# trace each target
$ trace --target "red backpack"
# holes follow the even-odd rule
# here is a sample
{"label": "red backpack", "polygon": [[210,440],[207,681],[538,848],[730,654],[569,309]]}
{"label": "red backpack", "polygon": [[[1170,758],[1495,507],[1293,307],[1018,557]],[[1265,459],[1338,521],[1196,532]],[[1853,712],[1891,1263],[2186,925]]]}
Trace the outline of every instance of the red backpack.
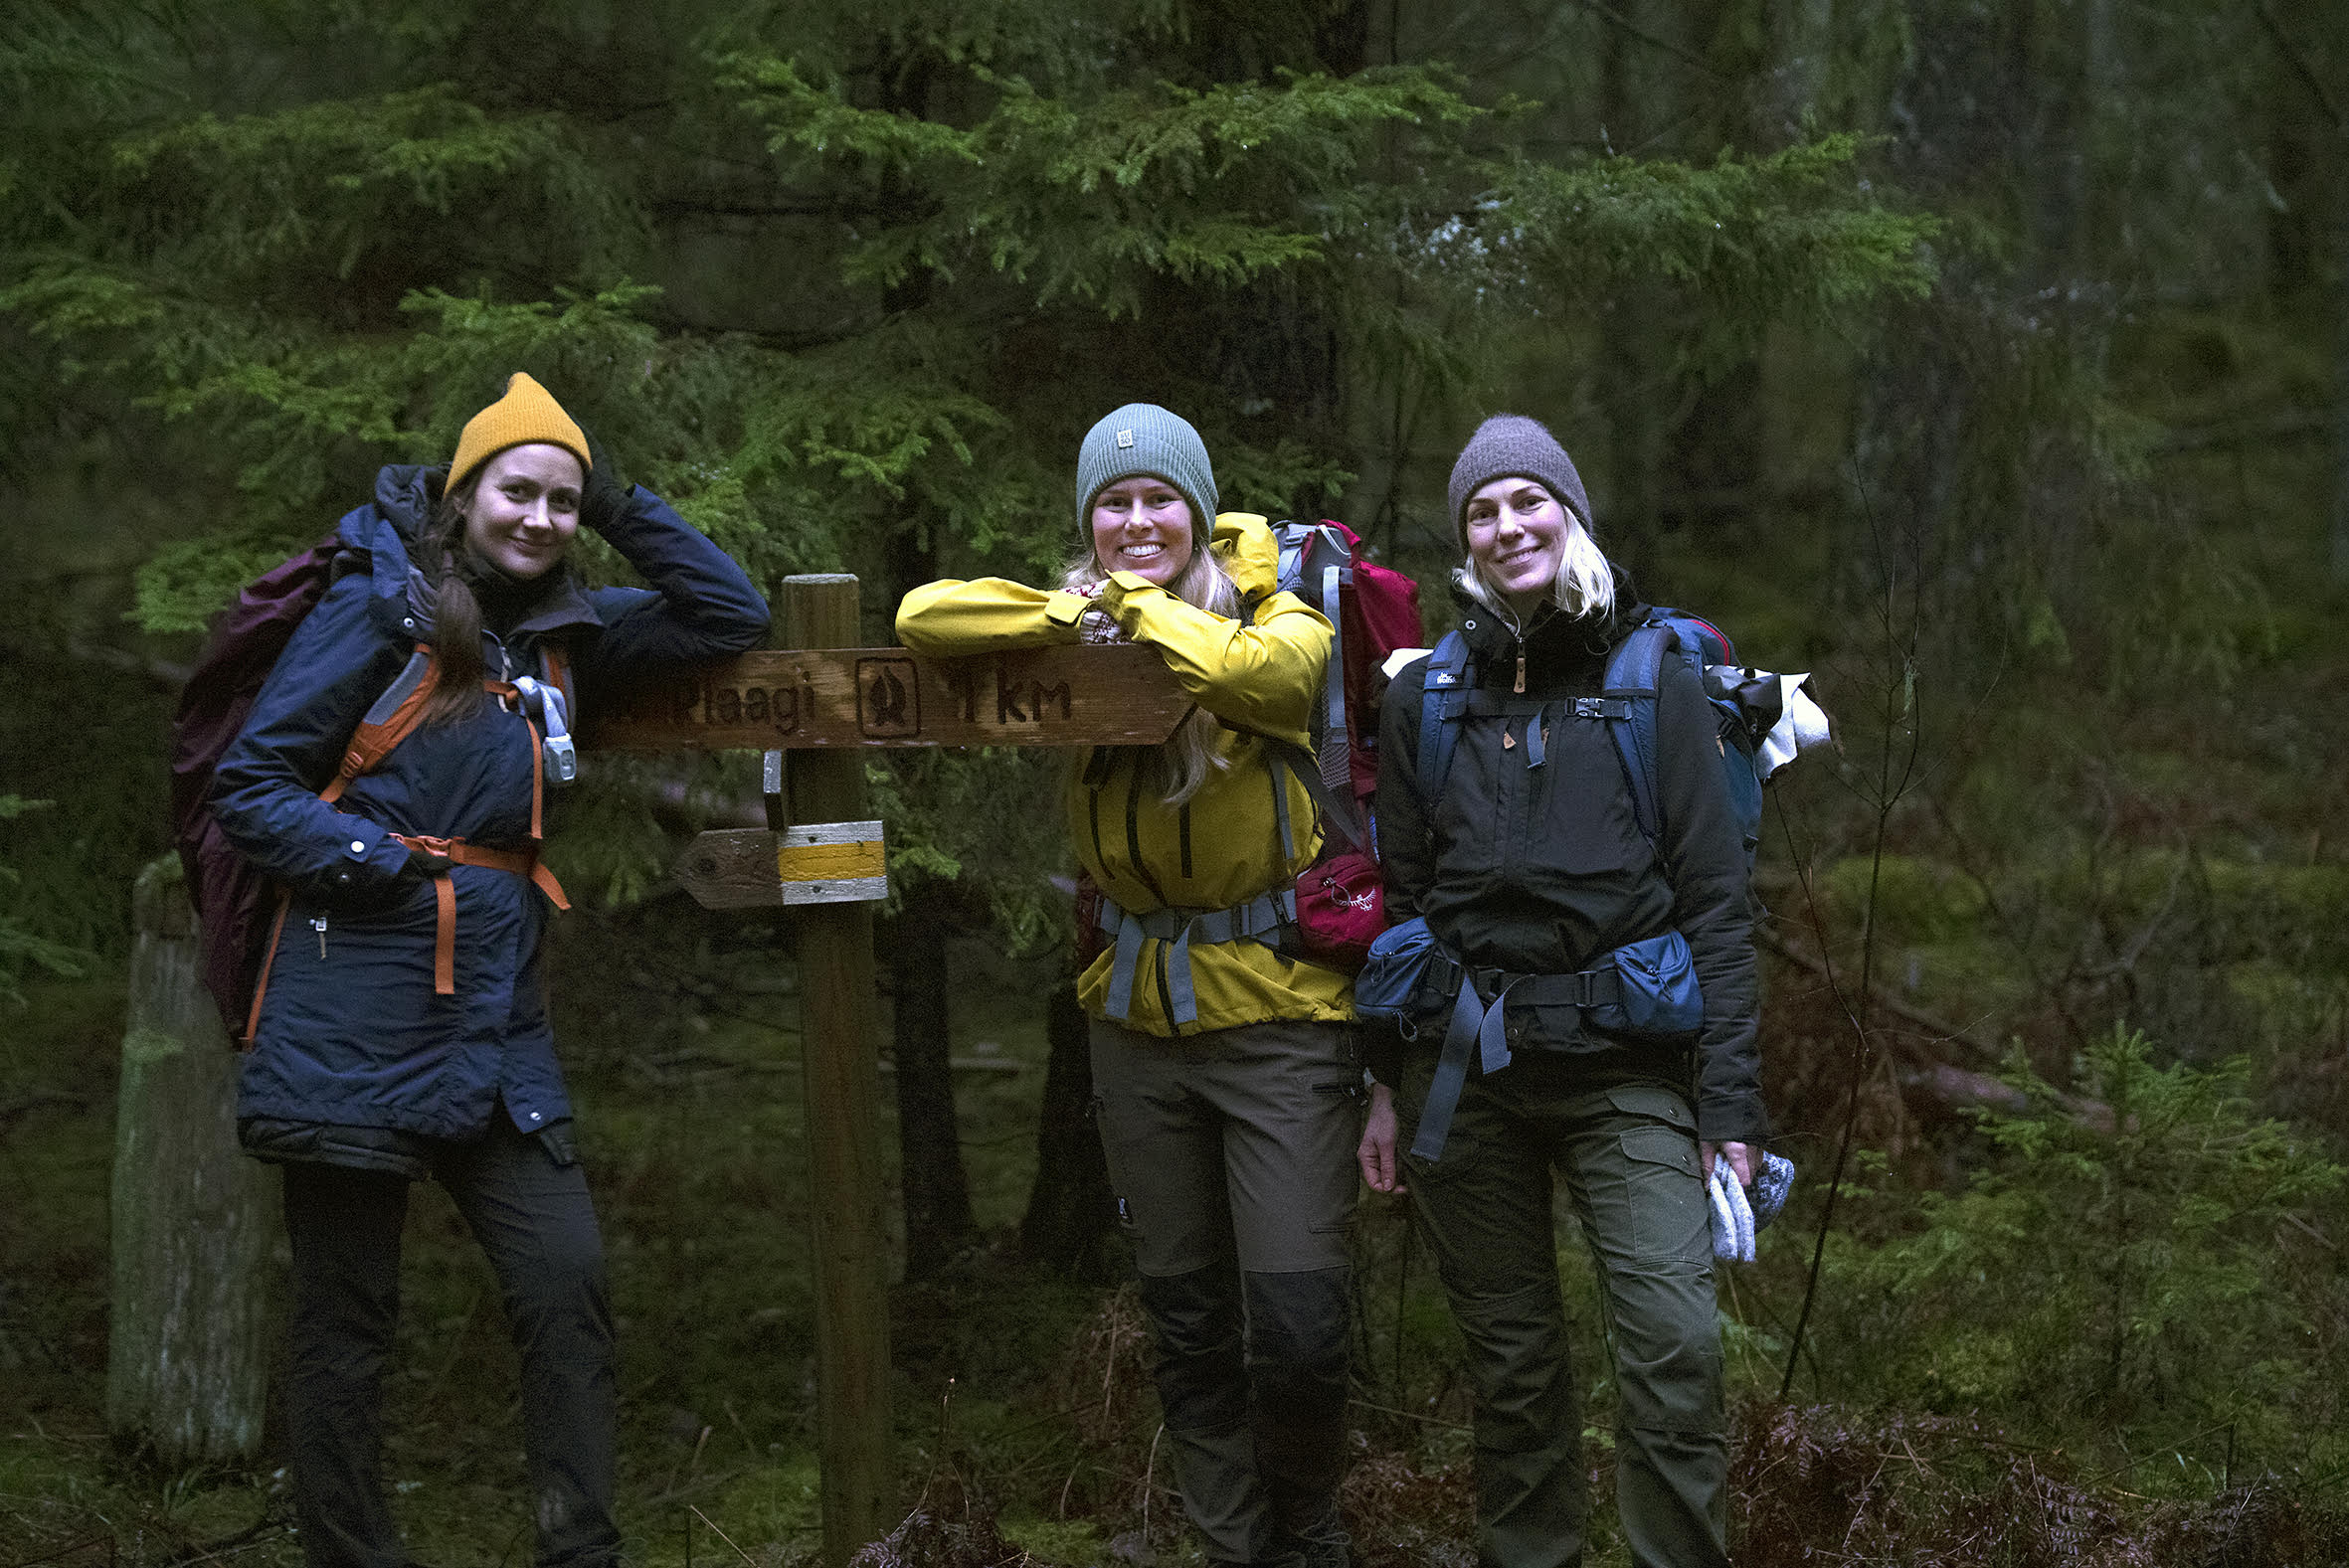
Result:
{"label": "red backpack", "polygon": [[1350,974],[1360,968],[1371,943],[1386,926],[1371,804],[1378,779],[1378,723],[1375,699],[1383,692],[1382,664],[1395,649],[1422,645],[1423,627],[1415,580],[1360,557],[1361,539],[1343,524],[1327,520],[1317,523],[1282,522],[1273,529],[1281,549],[1278,586],[1322,611],[1336,631],[1321,709],[1313,725],[1316,748],[1312,772],[1296,767],[1318,803],[1326,830],[1321,855],[1297,880],[1297,936],[1306,958]]}

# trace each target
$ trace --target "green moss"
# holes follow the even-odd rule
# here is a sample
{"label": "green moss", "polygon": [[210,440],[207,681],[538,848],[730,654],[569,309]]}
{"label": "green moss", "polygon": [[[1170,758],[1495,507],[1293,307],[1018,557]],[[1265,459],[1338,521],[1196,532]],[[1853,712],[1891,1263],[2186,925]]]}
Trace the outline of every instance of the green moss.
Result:
{"label": "green moss", "polygon": [[1006,1510],[997,1521],[1004,1538],[1040,1561],[1061,1568],[1088,1568],[1110,1561],[1107,1538],[1097,1523],[1086,1520],[1065,1520],[1041,1516],[1026,1510]]}
{"label": "green moss", "polygon": [[1872,915],[1879,934],[1896,940],[1922,941],[1962,937],[1973,932],[1985,909],[1985,897],[1979,885],[1951,866],[1918,856],[1888,853],[1880,858],[1852,855],[1829,866],[1819,880],[1834,917],[1855,927]]}

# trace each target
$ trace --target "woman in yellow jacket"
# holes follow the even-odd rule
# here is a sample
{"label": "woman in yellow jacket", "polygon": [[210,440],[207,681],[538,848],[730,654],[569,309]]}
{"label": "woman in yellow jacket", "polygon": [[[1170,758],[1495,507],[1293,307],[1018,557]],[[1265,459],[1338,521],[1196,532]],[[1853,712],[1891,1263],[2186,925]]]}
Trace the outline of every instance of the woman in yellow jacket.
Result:
{"label": "woman in yellow jacket", "polygon": [[1077,856],[1103,893],[1100,927],[1109,944],[1080,979],[1079,996],[1090,1017],[1096,1108],[1121,1219],[1135,1247],[1143,1302],[1160,1343],[1156,1377],[1184,1503],[1214,1562],[1344,1568],[1349,1542],[1336,1513],[1348,1380],[1349,1250],[1359,1074],[1348,978],[1285,954],[1295,881],[1319,846],[1310,795],[1273,758],[1272,741],[1303,747],[1333,640],[1323,615],[1277,588],[1278,550],[1264,517],[1214,513],[1217,496],[1206,449],[1189,424],[1156,405],[1132,404],[1097,423],[1081,446],[1075,502],[1085,550],[1055,592],[995,579],[935,582],[908,595],[897,615],[898,636],[917,653],[940,657],[1084,640],[1131,640],[1157,649],[1198,708],[1163,747],[1101,748],[1077,762],[1067,805]]}

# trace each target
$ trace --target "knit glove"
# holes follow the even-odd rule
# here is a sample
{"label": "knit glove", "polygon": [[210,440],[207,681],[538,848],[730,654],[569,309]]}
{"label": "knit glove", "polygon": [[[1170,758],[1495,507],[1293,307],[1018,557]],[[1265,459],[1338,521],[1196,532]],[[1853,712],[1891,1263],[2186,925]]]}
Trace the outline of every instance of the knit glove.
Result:
{"label": "knit glove", "polygon": [[1713,1219],[1714,1256],[1720,1261],[1752,1262],[1755,1256],[1755,1236],[1779,1213],[1790,1190],[1795,1170],[1792,1161],[1764,1150],[1750,1198],[1725,1157],[1717,1153],[1708,1186]]}
{"label": "knit glove", "polygon": [[599,533],[605,533],[625,516],[634,489],[633,485],[624,482],[614,462],[593,432],[581,426],[591,460],[582,491],[579,521]]}

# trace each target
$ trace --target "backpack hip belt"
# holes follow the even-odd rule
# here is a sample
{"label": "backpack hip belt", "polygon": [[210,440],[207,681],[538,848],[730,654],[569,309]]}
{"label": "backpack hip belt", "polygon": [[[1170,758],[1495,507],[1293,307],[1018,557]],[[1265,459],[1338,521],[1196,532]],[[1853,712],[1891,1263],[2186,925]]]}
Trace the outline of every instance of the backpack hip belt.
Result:
{"label": "backpack hip belt", "polygon": [[1452,1001],[1435,1073],[1422,1108],[1411,1152],[1432,1162],[1439,1157],[1467,1076],[1473,1047],[1481,1075],[1495,1074],[1514,1060],[1506,1039],[1506,1003],[1513,997],[1528,1005],[1569,1005],[1586,1008],[1617,1003],[1622,995],[1621,977],[1612,964],[1570,972],[1534,974],[1465,965],[1439,950],[1429,958],[1426,976],[1431,996]]}
{"label": "backpack hip belt", "polygon": [[1430,959],[1426,976],[1438,992],[1448,1000],[1465,981],[1473,980],[1479,995],[1498,999],[1511,994],[1521,1001],[1538,1005],[1571,1005],[1584,1008],[1617,1003],[1621,995],[1621,976],[1610,964],[1564,973],[1521,973],[1494,967],[1469,966],[1440,952]]}
{"label": "backpack hip belt", "polygon": [[[393,833],[389,835],[411,849],[445,857],[455,864],[470,865],[526,877],[561,911],[571,908],[558,880],[534,849],[501,849],[469,843],[462,839]],[[435,959],[435,992],[441,995],[452,995],[455,924],[455,897],[452,872],[446,870],[434,876],[437,910]]]}
{"label": "backpack hip belt", "polygon": [[1099,930],[1116,938],[1105,1015],[1121,1024],[1130,1018],[1134,981],[1145,937],[1167,944],[1163,956],[1172,1023],[1178,1025],[1196,1023],[1198,1015],[1188,952],[1193,941],[1211,945],[1249,939],[1273,948],[1283,927],[1296,919],[1296,890],[1291,886],[1267,892],[1235,906],[1211,910],[1167,907],[1141,914],[1126,911],[1105,895],[1100,898],[1096,922]]}

